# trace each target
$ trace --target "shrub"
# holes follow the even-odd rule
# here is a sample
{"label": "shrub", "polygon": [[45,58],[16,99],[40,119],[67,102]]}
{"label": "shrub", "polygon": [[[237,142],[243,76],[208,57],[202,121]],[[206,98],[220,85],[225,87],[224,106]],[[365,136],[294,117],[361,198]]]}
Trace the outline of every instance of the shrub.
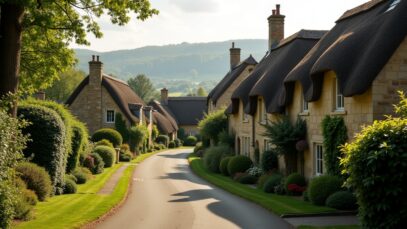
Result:
{"label": "shrub", "polygon": [[139,125],[135,126],[132,126],[130,129],[129,143],[131,151],[136,152],[138,149],[145,141],[148,137],[148,130],[146,126],[144,125]]}
{"label": "shrub", "polygon": [[275,185],[274,192],[276,194],[281,195],[285,195],[286,193],[286,191],[284,183],[282,183],[280,184],[276,186]]}
{"label": "shrub", "polygon": [[326,201],[327,198],[332,194],[340,190],[341,188],[342,182],[340,178],[335,176],[327,175],[323,175],[314,178],[311,180],[308,188],[308,195],[311,202],[316,205],[324,205]]}
{"label": "shrub", "polygon": [[228,145],[229,147],[233,148],[235,145],[235,135],[233,134],[229,134],[229,132],[225,129],[218,134],[218,139],[220,144]]}
{"label": "shrub", "polygon": [[130,151],[130,146],[127,144],[122,144],[120,147],[120,151],[122,152],[126,152]]}
{"label": "shrub", "polygon": [[241,176],[238,180],[239,183],[246,184],[255,184],[257,182],[258,178],[255,176],[253,176],[249,174],[244,174],[246,175]]}
{"label": "shrub", "polygon": [[185,138],[184,143],[185,146],[195,146],[197,142],[197,138],[194,136],[189,136]]}
{"label": "shrub", "polygon": [[256,177],[261,177],[259,176],[263,175],[263,170],[260,168],[256,166],[253,166],[246,171],[248,174]]}
{"label": "shrub", "polygon": [[[65,126],[60,117],[56,112],[48,108],[36,105],[25,105],[23,106],[19,106],[18,113],[23,119],[29,121],[31,124],[23,129],[23,134],[29,134],[32,141],[28,142],[27,147],[24,151],[24,155],[27,157],[32,157],[32,162],[40,166],[45,168],[48,172],[50,174],[55,193],[62,193],[63,181],[65,170],[65,161],[66,157],[65,134],[66,133]],[[40,194],[39,199],[41,200]]]}
{"label": "shrub", "polygon": [[91,170],[93,174],[99,174],[103,172],[104,168],[104,162],[100,155],[96,153],[92,153],[90,156],[93,158],[94,162],[94,166]]}
{"label": "shrub", "polygon": [[84,124],[78,120],[74,120],[72,123],[72,151],[70,155],[68,156],[67,163],[66,172],[70,173],[71,172],[75,170],[79,163],[79,160],[80,156],[85,150],[88,144],[88,131]]}
{"label": "shrub", "polygon": [[324,154],[324,163],[326,170],[327,174],[335,176],[341,176],[340,159],[342,156],[339,147],[345,143],[347,139],[347,129],[343,117],[339,116],[334,116],[332,117],[328,115],[321,121],[322,132],[324,141],[323,140]]}
{"label": "shrub", "polygon": [[17,177],[15,181],[15,183],[19,193],[19,196],[17,196],[14,208],[15,215],[14,216],[15,219],[26,220],[32,218],[32,212],[33,206],[37,204],[38,200],[38,198],[34,191],[27,189],[27,187],[24,181]]}
{"label": "shrub", "polygon": [[132,159],[133,155],[128,151],[124,152],[120,152],[119,156],[120,160],[121,161],[126,162],[130,162]]}
{"label": "shrub", "polygon": [[219,166],[219,170],[221,173],[222,174],[226,176],[229,176],[228,170],[227,168],[229,161],[232,157],[224,157],[221,161]]}
{"label": "shrub", "polygon": [[270,176],[265,183],[263,189],[264,192],[269,193],[274,193],[275,189],[275,187],[281,184],[283,179],[283,176],[280,174],[274,174]]}
{"label": "shrub", "polygon": [[84,167],[88,168],[91,172],[95,166],[95,162],[93,157],[91,155],[87,155],[85,159],[84,160],[84,164],[83,162]]}
{"label": "shrub", "polygon": [[112,148],[114,148],[113,144],[108,140],[107,139],[103,139],[99,141],[94,144],[95,148],[97,146],[106,146]]}
{"label": "shrub", "polygon": [[183,145],[181,144],[183,144],[181,140],[177,138],[177,139],[174,140],[175,146],[175,147],[179,147]]}
{"label": "shrub", "polygon": [[93,142],[97,142],[103,139],[109,140],[113,145],[115,147],[119,147],[122,143],[123,140],[122,137],[119,132],[113,129],[109,128],[103,128],[98,130],[93,134],[92,139]]}
{"label": "shrub", "polygon": [[175,148],[176,146],[175,142],[174,141],[170,141],[168,147],[171,148]]}
{"label": "shrub", "polygon": [[209,114],[205,114],[205,117],[198,123],[198,127],[200,131],[202,138],[207,139],[212,139],[215,144],[217,144],[219,135],[222,131],[227,129],[227,118],[224,112],[224,110],[219,110],[217,111]]}
{"label": "shrub", "polygon": [[74,181],[70,179],[66,179],[65,181],[64,190],[64,194],[72,194],[77,192],[77,186],[75,182],[76,181]]}
{"label": "shrub", "polygon": [[228,173],[232,176],[234,176],[235,173],[240,172],[244,172],[248,170],[253,164],[250,158],[246,156],[240,155],[238,155],[231,158],[228,164]]}
{"label": "shrub", "polygon": [[207,149],[203,158],[204,164],[209,170],[213,172],[217,173],[221,172],[219,170],[220,162],[223,156],[226,156],[230,151],[229,147],[227,146],[221,145],[219,146],[211,147]]}
{"label": "shrub", "polygon": [[52,187],[51,180],[49,175],[44,168],[41,167],[35,164],[26,162],[24,162],[19,164],[16,168],[16,172],[17,171],[19,176],[26,184],[28,189],[30,189],[34,191],[40,201],[44,201],[52,192]]}
{"label": "shrub", "polygon": [[125,120],[123,118],[121,113],[120,112],[116,112],[115,117],[115,128],[120,134],[122,136],[123,142],[128,142],[129,140],[129,129],[127,127]]}
{"label": "shrub", "polygon": [[301,193],[304,191],[305,191],[306,182],[304,176],[301,175],[297,173],[293,173],[288,176],[285,181],[285,188],[287,193],[293,195],[303,194]]}
{"label": "shrub", "polygon": [[326,206],[340,210],[353,210],[357,208],[356,199],[355,195],[352,193],[348,191],[339,191],[332,194],[327,198],[326,202]]}
{"label": "shrub", "polygon": [[308,196],[308,192],[306,189],[303,193],[302,197],[304,201],[309,202],[310,201]]}
{"label": "shrub", "polygon": [[343,150],[346,156],[341,162],[344,167],[344,171],[349,177],[346,182],[354,190],[358,200],[359,208],[359,213],[363,227],[368,228],[404,228],[407,217],[407,213],[406,209],[407,203],[407,190],[405,186],[407,179],[406,173],[407,169],[407,117],[405,117],[407,106],[407,100],[403,95],[400,104],[395,107],[397,114],[403,118],[388,118],[382,121],[376,121],[370,126],[365,127],[355,138],[351,144],[346,144]]}
{"label": "shrub", "polygon": [[86,183],[88,179],[86,174],[81,170],[77,169],[78,170],[73,171],[72,174],[76,179],[76,183],[79,184],[84,184]]}
{"label": "shrub", "polygon": [[73,182],[77,183],[77,179],[74,175],[70,174],[66,174],[65,176],[65,180],[69,179],[70,180],[75,181]]}
{"label": "shrub", "polygon": [[194,153],[198,152],[200,150],[204,150],[205,148],[202,143],[203,142],[197,142],[194,148]]}
{"label": "shrub", "polygon": [[115,155],[116,153],[114,149],[110,147],[106,146],[99,146],[95,147],[93,152],[100,155],[101,158],[103,159],[104,165],[105,168],[110,167],[114,164],[115,160]]}
{"label": "shrub", "polygon": [[270,179],[271,175],[272,174],[264,174],[260,176],[257,183],[257,187],[258,189],[262,189],[263,190],[265,183]]}
{"label": "shrub", "polygon": [[166,147],[168,146],[169,141],[170,141],[168,136],[166,135],[159,135],[158,137],[157,135],[156,141],[157,143],[162,144]]}
{"label": "shrub", "polygon": [[276,152],[271,150],[267,150],[263,152],[261,160],[261,168],[266,172],[272,171],[276,169],[278,169],[278,156]]}

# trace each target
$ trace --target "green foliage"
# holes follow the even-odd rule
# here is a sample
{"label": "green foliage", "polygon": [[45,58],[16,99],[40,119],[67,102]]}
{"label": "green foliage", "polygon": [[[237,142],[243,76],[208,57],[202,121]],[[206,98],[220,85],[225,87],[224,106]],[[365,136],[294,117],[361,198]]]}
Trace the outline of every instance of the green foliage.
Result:
{"label": "green foliage", "polygon": [[398,92],[400,98],[400,102],[396,105],[394,105],[395,111],[395,113],[401,117],[402,118],[407,118],[407,99],[404,93],[405,92],[399,91]]}
{"label": "green foliage", "polygon": [[27,189],[27,186],[24,181],[17,177],[16,181],[15,179],[15,184],[18,190],[19,195],[17,197],[15,207],[15,214],[14,218],[16,219],[23,220],[27,220],[31,219],[33,215],[32,213],[33,207],[37,204],[38,200],[38,198],[34,191]]}
{"label": "green foliage", "polygon": [[124,143],[127,143],[129,140],[129,129],[127,128],[125,120],[123,118],[121,113],[120,112],[116,112],[115,117],[115,128],[121,135]]}
{"label": "green foliage", "polygon": [[240,177],[239,176],[238,182],[242,184],[254,184],[256,183],[258,178],[255,176],[253,176],[249,174],[245,174]]}
{"label": "green foliage", "polygon": [[151,136],[153,141],[156,141],[157,136],[159,135],[159,131],[157,125],[153,125],[152,127],[152,131]]}
{"label": "green foliage", "polygon": [[217,144],[219,139],[218,138],[219,133],[227,129],[227,118],[224,112],[224,110],[220,110],[209,114],[205,114],[205,118],[198,122],[198,127],[200,131],[201,136],[204,138],[213,140],[215,144]]}
{"label": "green foliage", "polygon": [[200,150],[204,150],[205,148],[202,143],[203,142],[197,142],[194,148],[194,153],[196,153]]}
{"label": "green foliage", "polygon": [[231,158],[228,164],[228,173],[233,177],[235,174],[240,172],[241,173],[246,172],[253,164],[253,163],[249,157],[241,155],[238,155]]}
{"label": "green foliage", "polygon": [[221,161],[219,166],[219,170],[221,173],[222,174],[226,176],[229,176],[230,175],[227,168],[229,162],[232,157],[224,157]]}
{"label": "green foliage", "polygon": [[152,83],[149,78],[145,75],[144,74],[140,74],[134,78],[130,78],[127,82],[130,87],[141,99],[147,103],[152,100],[160,98],[159,97],[159,93],[154,87]]}
{"label": "green foliage", "polygon": [[72,140],[72,153],[68,156],[66,170],[69,173],[75,170],[79,164],[79,160],[80,156],[86,149],[88,144],[89,144],[88,140],[89,136],[88,131],[85,125],[81,122],[77,120],[73,120],[75,121],[72,124],[72,129],[73,133]]}
{"label": "green foliage", "polygon": [[48,99],[54,100],[60,103],[64,103],[69,97],[82,80],[85,78],[85,74],[83,71],[74,69],[70,69],[62,73],[58,73],[58,79],[55,80],[50,87],[45,90],[46,95]]}
{"label": "green foliage", "polygon": [[266,172],[273,171],[273,170],[278,169],[278,155],[275,151],[271,150],[267,150],[263,152],[261,162],[261,167],[265,173]]}
{"label": "green foliage", "polygon": [[295,184],[302,187],[306,186],[306,182],[304,176],[301,175],[297,173],[291,173],[285,180],[285,185],[286,189],[289,184]]}
{"label": "green foliage", "polygon": [[199,96],[207,96],[208,94],[206,90],[202,87],[199,87],[197,90],[196,95]]}
{"label": "green foliage", "polygon": [[169,148],[175,148],[176,146],[175,142],[174,141],[170,141],[168,147]]}
{"label": "green foliage", "polygon": [[211,172],[220,173],[219,168],[222,157],[227,156],[229,153],[230,155],[230,150],[228,146],[220,145],[221,146],[216,146],[206,149],[205,153],[203,157],[204,164]]}
{"label": "green foliage", "polygon": [[338,116],[330,117],[332,116],[325,116],[321,123],[323,137],[324,157],[324,161],[327,174],[338,176],[341,174],[340,163],[340,158],[342,157],[341,152],[339,147],[344,144],[347,140],[347,129],[344,121],[342,117]]}
{"label": "green foliage", "polygon": [[93,174],[99,174],[103,172],[104,170],[104,162],[100,155],[96,153],[93,153],[89,155],[93,158],[94,163],[94,167],[93,168],[89,168]]}
{"label": "green foliage", "polygon": [[99,141],[94,144],[95,147],[100,146],[106,146],[112,148],[114,148],[113,144],[108,140],[107,139],[103,139]]}
{"label": "green foliage", "polygon": [[158,137],[157,135],[156,141],[157,143],[162,144],[167,147],[167,146],[169,142],[169,137],[166,135],[159,135]]}
{"label": "green foliage", "polygon": [[110,167],[114,164],[115,160],[115,154],[116,154],[114,149],[110,147],[106,146],[96,146],[93,151],[96,155],[97,154],[103,159],[104,165],[105,168]]}
{"label": "green foliage", "polygon": [[326,202],[326,206],[340,210],[353,210],[357,208],[356,199],[355,195],[352,193],[348,191],[339,191],[332,194],[327,198]]}
{"label": "green foliage", "polygon": [[79,184],[85,184],[87,182],[88,178],[88,177],[82,170],[78,169],[77,169],[71,173],[73,174],[71,175],[75,176],[76,180],[76,183]]}
{"label": "green foliage", "polygon": [[311,180],[308,188],[308,196],[311,202],[316,205],[324,205],[326,201],[327,198],[332,194],[336,192],[341,190],[342,182],[340,178],[335,176],[327,175],[323,175],[314,178]]}
{"label": "green foliage", "polygon": [[222,130],[219,134],[218,137],[220,145],[221,144],[227,145],[232,148],[236,147],[235,146],[235,135],[233,134],[228,134],[230,133],[226,130]]}
{"label": "green foliage", "polygon": [[181,140],[177,138],[177,139],[174,140],[175,146],[175,147],[179,147],[183,145],[182,140]]}
{"label": "green foliage", "polygon": [[268,173],[261,175],[258,180],[257,184],[257,188],[263,190],[264,186],[265,183],[270,179],[271,175],[272,174],[266,174]]}
{"label": "green foliage", "polygon": [[275,189],[275,187],[281,184],[283,180],[283,176],[281,174],[275,173],[270,176],[264,184],[263,189],[264,192],[269,193],[274,193]]}
{"label": "green foliage", "polygon": [[24,155],[31,158],[32,162],[40,166],[45,168],[48,172],[50,174],[55,193],[62,193],[63,181],[65,172],[66,158],[66,144],[65,146],[66,134],[65,126],[59,115],[55,111],[43,106],[28,104],[30,105],[21,105],[18,109],[18,113],[21,118],[30,122],[31,124],[23,129],[23,134],[29,134],[32,141],[28,142],[27,147],[24,151]]}
{"label": "green foliage", "polygon": [[41,167],[35,164],[26,162],[24,162],[17,165],[16,170],[18,174],[18,175],[26,184],[28,189],[30,189],[34,191],[38,197],[39,201],[44,201],[52,192],[52,187],[51,180],[49,175],[44,168]]}
{"label": "green foliage", "polygon": [[70,179],[66,179],[65,181],[64,190],[64,194],[72,194],[77,192],[77,186],[75,182],[76,181],[74,181]]}
{"label": "green foliage", "polygon": [[184,143],[185,146],[195,146],[197,142],[197,138],[194,136],[189,136],[185,138]]}
{"label": "green foliage", "polygon": [[118,147],[122,144],[123,140],[123,139],[119,132],[113,129],[109,128],[103,128],[98,130],[93,134],[92,139],[93,142],[97,142],[103,139],[109,140],[114,146],[114,147]]}
{"label": "green foliage", "polygon": [[141,145],[145,142],[148,137],[148,131],[146,126],[144,125],[138,125],[136,126],[132,126],[130,129],[130,135],[129,142],[131,151],[136,152]]}
{"label": "green foliage", "polygon": [[130,162],[132,160],[133,156],[129,151],[122,152],[122,150],[119,155],[120,161],[123,162]]}
{"label": "green foliage", "polygon": [[[407,172],[407,119],[389,117],[385,120],[381,121],[376,121],[371,125],[364,128],[355,138],[353,142],[344,146],[343,151],[346,157],[341,160],[341,164],[344,168],[343,173],[348,176],[346,183],[355,193],[358,200],[359,208],[359,214],[361,218],[362,225],[367,228],[401,228],[405,226],[405,220],[407,217],[407,189],[404,188],[407,181],[406,170]],[[404,99],[402,100],[397,111],[402,113],[407,109]]]}
{"label": "green foliage", "polygon": [[177,132],[178,139],[179,138],[183,140],[187,137],[185,133],[185,129],[183,128],[179,128]]}
{"label": "green foliage", "polygon": [[267,122],[264,126],[266,130],[264,134],[268,139],[269,137],[270,142],[276,146],[275,150],[279,155],[284,155],[287,173],[291,173],[297,171],[297,156],[298,152],[296,148],[296,143],[300,140],[304,139],[306,135],[306,123],[303,119],[298,118],[295,124],[291,124],[287,117],[283,117],[283,118],[275,122]]}

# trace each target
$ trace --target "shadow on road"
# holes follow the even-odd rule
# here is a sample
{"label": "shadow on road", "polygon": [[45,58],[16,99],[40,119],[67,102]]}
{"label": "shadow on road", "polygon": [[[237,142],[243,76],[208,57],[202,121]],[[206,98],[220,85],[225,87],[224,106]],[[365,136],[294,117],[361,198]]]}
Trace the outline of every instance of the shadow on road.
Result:
{"label": "shadow on road", "polygon": [[156,156],[168,158],[180,159],[185,158],[191,153],[182,152],[184,153],[170,154],[162,154]]}

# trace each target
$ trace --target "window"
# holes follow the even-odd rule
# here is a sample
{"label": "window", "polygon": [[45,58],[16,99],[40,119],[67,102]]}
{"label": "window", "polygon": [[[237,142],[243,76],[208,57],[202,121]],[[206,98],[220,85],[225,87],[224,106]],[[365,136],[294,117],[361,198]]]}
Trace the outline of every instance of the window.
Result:
{"label": "window", "polygon": [[272,149],[272,143],[268,140],[264,140],[264,151],[267,151]]}
{"label": "window", "polygon": [[309,111],[308,104],[307,100],[306,102],[304,95],[302,101],[302,112],[305,113]]}
{"label": "window", "polygon": [[267,120],[267,115],[265,105],[265,101],[264,103],[263,99],[259,99],[258,102],[258,106],[259,112],[258,110],[259,119],[260,123],[265,124]]}
{"label": "window", "polygon": [[242,117],[242,121],[244,122],[248,122],[249,119],[248,114],[247,114],[243,111]]}
{"label": "window", "polygon": [[323,148],[322,144],[315,144],[314,150],[315,152],[315,174],[318,176],[323,174]]}
{"label": "window", "polygon": [[114,123],[115,121],[115,111],[113,110],[107,110],[106,115],[106,123]]}
{"label": "window", "polygon": [[338,111],[343,111],[344,109],[344,98],[342,94],[340,93],[338,80],[336,78],[335,83],[335,110]]}
{"label": "window", "polygon": [[242,137],[242,148],[241,146],[242,151],[242,155],[249,156],[250,150],[250,137]]}

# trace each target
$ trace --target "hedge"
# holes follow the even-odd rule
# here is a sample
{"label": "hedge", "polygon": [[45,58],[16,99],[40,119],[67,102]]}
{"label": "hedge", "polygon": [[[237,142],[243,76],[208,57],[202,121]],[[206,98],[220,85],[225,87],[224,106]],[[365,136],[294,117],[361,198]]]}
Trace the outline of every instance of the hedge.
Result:
{"label": "hedge", "polygon": [[160,135],[156,137],[156,141],[157,143],[165,145],[165,147],[168,147],[169,139],[170,138],[166,135]]}
{"label": "hedge", "polygon": [[114,164],[115,160],[115,154],[116,154],[114,149],[110,147],[101,145],[102,146],[96,146],[93,151],[95,153],[99,155],[102,159],[104,163],[104,166],[105,168],[110,167]]}
{"label": "hedge", "polygon": [[19,177],[24,181],[27,186],[27,188],[33,190],[37,196],[40,201],[44,201],[52,192],[52,187],[51,180],[49,174],[45,170],[45,169],[35,164],[27,162],[24,162],[19,164],[16,168]]}
{"label": "hedge", "polygon": [[48,108],[41,106],[28,104],[30,105],[21,105],[18,109],[18,114],[21,118],[30,122],[31,124],[23,129],[23,134],[29,134],[32,140],[28,142],[27,147],[24,151],[25,157],[32,157],[32,162],[40,166],[45,168],[48,172],[50,174],[55,193],[62,193],[64,179],[66,159],[65,153],[66,151],[65,141],[66,137],[66,131],[64,123],[58,114],[54,111]]}
{"label": "hedge", "polygon": [[267,150],[262,154],[261,163],[261,167],[264,172],[268,172],[278,168],[278,156],[277,152],[271,150]]}
{"label": "hedge", "polygon": [[339,177],[328,175],[324,175],[313,178],[312,181],[311,179],[308,189],[308,196],[311,202],[316,205],[325,205],[326,199],[332,194],[336,192],[341,190],[342,183],[343,183],[341,179]]}
{"label": "hedge", "polygon": [[223,175],[228,176],[230,175],[227,168],[229,162],[232,157],[224,157],[221,161],[219,166],[219,170]]}
{"label": "hedge", "polygon": [[205,153],[203,157],[204,165],[211,171],[216,173],[220,173],[219,168],[221,160],[223,157],[228,155],[230,151],[230,149],[229,147],[224,145],[220,145],[220,146],[211,147],[207,149],[206,149]]}
{"label": "hedge", "polygon": [[238,155],[231,158],[228,164],[228,171],[229,175],[233,177],[236,173],[240,172],[241,173],[246,172],[253,164],[253,163],[249,157],[241,155]]}
{"label": "hedge", "polygon": [[122,137],[119,132],[113,129],[109,128],[104,128],[97,130],[92,136],[92,140],[93,142],[97,142],[103,139],[106,139],[110,141],[114,146],[115,147],[119,147],[122,143],[123,140]]}
{"label": "hedge", "polygon": [[197,138],[194,136],[189,136],[185,138],[184,143],[185,146],[195,146],[197,142]]}
{"label": "hedge", "polygon": [[348,191],[339,191],[332,194],[327,198],[326,202],[326,206],[340,210],[353,210],[357,208],[356,199],[355,195],[352,193]]}
{"label": "hedge", "polygon": [[77,120],[75,120],[72,124],[73,135],[72,136],[72,153],[68,156],[66,170],[67,173],[70,173],[76,169],[79,163],[79,159],[80,155],[84,152],[88,144],[88,140],[89,136],[88,131],[85,125],[81,122]]}

